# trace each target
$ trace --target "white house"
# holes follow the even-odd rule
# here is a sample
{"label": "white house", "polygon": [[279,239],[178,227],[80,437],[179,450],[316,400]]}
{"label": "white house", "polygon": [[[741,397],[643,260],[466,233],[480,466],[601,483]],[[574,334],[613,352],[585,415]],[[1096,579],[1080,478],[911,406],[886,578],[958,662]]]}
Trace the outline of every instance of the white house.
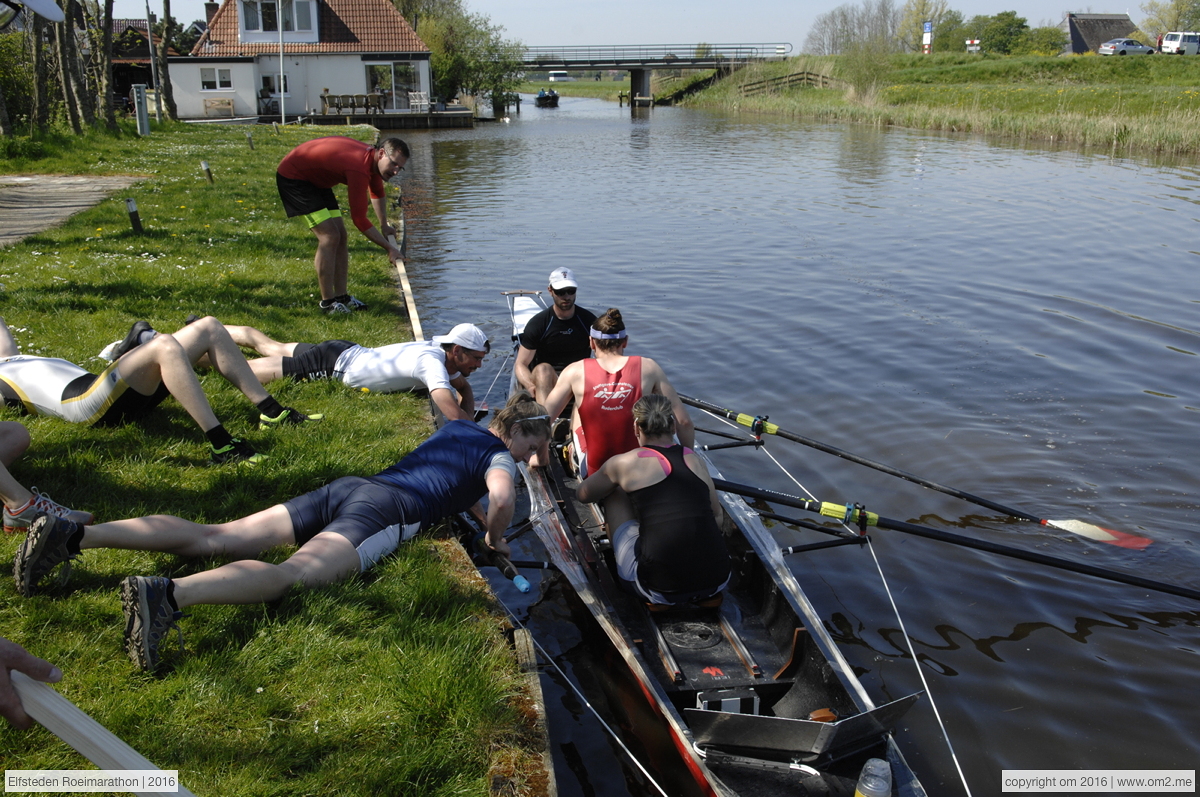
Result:
{"label": "white house", "polygon": [[193,118],[218,115],[250,116],[280,111],[280,48],[283,52],[283,111],[289,116],[323,111],[322,94],[382,94],[384,111],[407,111],[410,92],[429,92],[431,87],[429,61],[430,51],[389,0],[224,0],[189,56],[170,58],[170,77],[180,118]]}

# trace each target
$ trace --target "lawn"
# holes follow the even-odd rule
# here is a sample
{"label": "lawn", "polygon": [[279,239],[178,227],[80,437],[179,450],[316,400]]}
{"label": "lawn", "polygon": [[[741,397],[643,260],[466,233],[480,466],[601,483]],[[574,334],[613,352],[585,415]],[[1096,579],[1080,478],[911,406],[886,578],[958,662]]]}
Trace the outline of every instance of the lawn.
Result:
{"label": "lawn", "polygon": [[[61,667],[65,676],[58,690],[160,767],[179,770],[181,781],[199,795],[486,794],[495,757],[525,755],[518,675],[484,585],[452,561],[448,544],[423,536],[362,577],[322,590],[297,589],[273,605],[197,606],[182,622],[186,654],[169,640],[162,672],[152,677],[135,670],[122,651],[121,579],[130,574],[183,575],[218,563],[136,552],[85,551],[67,585],[26,600],[0,587],[0,632]],[[171,125],[141,140],[128,127],[120,134],[21,142],[8,153],[46,156],[5,162],[4,173],[133,174],[146,179],[67,222],[0,251],[0,308],[25,353],[64,357],[99,372],[98,352],[140,318],[171,332],[191,313],[214,315],[228,323],[251,324],[282,340],[350,339],[370,346],[412,338],[387,262],[378,248],[351,230],[351,290],[371,306],[368,312],[334,317],[318,313],[311,233],[283,216],[272,178],[276,163],[296,143],[331,131],[316,128]],[[369,475],[397,460],[431,433],[427,403],[417,397],[353,393],[339,383],[274,383],[268,387],[283,404],[327,416],[320,424],[259,432],[255,407],[217,375],[204,373],[200,381],[225,427],[269,456],[260,467],[209,465],[206,439],[171,398],[144,423],[112,429],[87,428],[4,409],[0,417],[26,423],[34,441],[27,455],[10,468],[17,479],[104,520],[159,512],[218,522],[257,511],[346,474]],[[9,769],[78,769],[91,765],[43,729],[19,733],[0,726],[0,764]],[[132,233],[124,198],[136,198],[145,233]],[[0,556],[11,563],[19,539],[0,539]],[[337,130],[368,140],[372,127]],[[199,161],[208,161],[215,183],[207,183]],[[278,549],[266,557],[277,562],[290,552]]]}

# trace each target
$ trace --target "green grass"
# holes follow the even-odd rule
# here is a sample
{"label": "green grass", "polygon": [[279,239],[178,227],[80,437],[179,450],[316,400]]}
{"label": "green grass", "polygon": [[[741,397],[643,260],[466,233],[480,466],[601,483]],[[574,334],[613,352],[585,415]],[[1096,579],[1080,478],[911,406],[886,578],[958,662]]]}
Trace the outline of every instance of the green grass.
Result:
{"label": "green grass", "polygon": [[[830,57],[803,56],[738,72],[687,102],[696,106],[742,112],[776,113],[808,118],[984,134],[1031,141],[1050,141],[1113,151],[1192,155],[1200,150],[1200,59],[1157,55],[1145,57],[1001,57],[941,54],[932,56],[897,55],[877,65],[878,81],[864,89],[848,56]],[[801,71],[817,72],[858,83],[860,89],[788,89],[745,98],[739,89],[744,83]]]}
{"label": "green grass", "polygon": [[522,93],[537,94],[540,89],[554,89],[562,96],[595,98],[616,101],[619,93],[628,93],[631,87],[628,79],[621,81],[600,80],[579,80],[567,83],[540,81],[526,82],[516,90]]}
{"label": "green grass", "polygon": [[[127,574],[186,574],[218,564],[140,552],[90,551],[78,560],[69,586],[26,601],[0,587],[0,632],[63,668],[62,692],[161,767],[179,769],[182,781],[199,795],[485,794],[494,751],[520,749],[516,674],[483,589],[451,572],[437,543],[422,538],[363,577],[323,590],[297,590],[270,606],[194,607],[182,623],[188,654],[180,656],[168,642],[165,672],[153,678],[135,671],[123,652],[119,583]],[[64,357],[98,372],[97,352],[142,317],[163,331],[177,329],[189,313],[212,314],[227,322],[252,324],[283,340],[346,338],[372,346],[412,337],[386,261],[375,245],[351,231],[351,289],[372,306],[368,312],[333,318],[317,313],[312,233],[284,218],[272,180],[277,161],[301,140],[335,131],[324,129],[178,125],[156,129],[150,137],[91,135],[34,141],[48,158],[6,161],[7,173],[132,174],[146,179],[55,228],[0,251],[0,306],[25,353]],[[416,397],[354,393],[338,383],[275,383],[268,387],[283,404],[327,415],[321,424],[258,432],[256,408],[219,376],[207,372],[200,378],[219,419],[270,457],[259,468],[209,466],[205,438],[179,405],[170,399],[143,423],[112,429],[93,429],[4,409],[0,418],[25,422],[34,440],[29,453],[10,468],[17,479],[102,520],[164,512],[202,521],[222,521],[249,514],[348,474],[371,475],[412,449],[431,432],[426,403]],[[0,764],[8,768],[86,768],[89,764],[43,729],[18,733],[0,726]],[[123,199],[136,198],[146,234],[132,234]],[[0,539],[0,559],[11,563],[19,539]],[[217,183],[206,183],[199,161],[207,159]],[[336,130],[365,138],[374,131],[362,127]]]}

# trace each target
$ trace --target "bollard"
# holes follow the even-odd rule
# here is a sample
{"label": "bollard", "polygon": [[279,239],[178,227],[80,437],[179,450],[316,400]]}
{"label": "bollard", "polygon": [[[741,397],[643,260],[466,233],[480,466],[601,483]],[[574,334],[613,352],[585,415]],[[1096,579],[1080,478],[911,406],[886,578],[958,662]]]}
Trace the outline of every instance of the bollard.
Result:
{"label": "bollard", "polygon": [[274,133],[277,135],[279,131],[277,122],[272,122]]}
{"label": "bollard", "polygon": [[213,184],[214,180],[207,161],[201,160],[201,167],[206,177],[209,184]]}
{"label": "bollard", "polygon": [[252,133],[246,133],[247,142],[250,150],[254,150],[254,146],[252,137]]}
{"label": "bollard", "polygon": [[125,201],[130,219],[132,228],[135,234],[143,234],[143,229],[137,209],[136,200],[128,197]]}

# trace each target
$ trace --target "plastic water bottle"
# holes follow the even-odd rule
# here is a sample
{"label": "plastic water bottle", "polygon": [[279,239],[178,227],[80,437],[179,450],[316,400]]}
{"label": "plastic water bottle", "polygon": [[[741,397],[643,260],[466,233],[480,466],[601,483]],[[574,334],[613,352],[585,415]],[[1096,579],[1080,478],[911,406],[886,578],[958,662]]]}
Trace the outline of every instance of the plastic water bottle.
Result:
{"label": "plastic water bottle", "polygon": [[855,792],[855,797],[889,797],[892,793],[892,780],[890,766],[884,759],[872,758],[864,764]]}

